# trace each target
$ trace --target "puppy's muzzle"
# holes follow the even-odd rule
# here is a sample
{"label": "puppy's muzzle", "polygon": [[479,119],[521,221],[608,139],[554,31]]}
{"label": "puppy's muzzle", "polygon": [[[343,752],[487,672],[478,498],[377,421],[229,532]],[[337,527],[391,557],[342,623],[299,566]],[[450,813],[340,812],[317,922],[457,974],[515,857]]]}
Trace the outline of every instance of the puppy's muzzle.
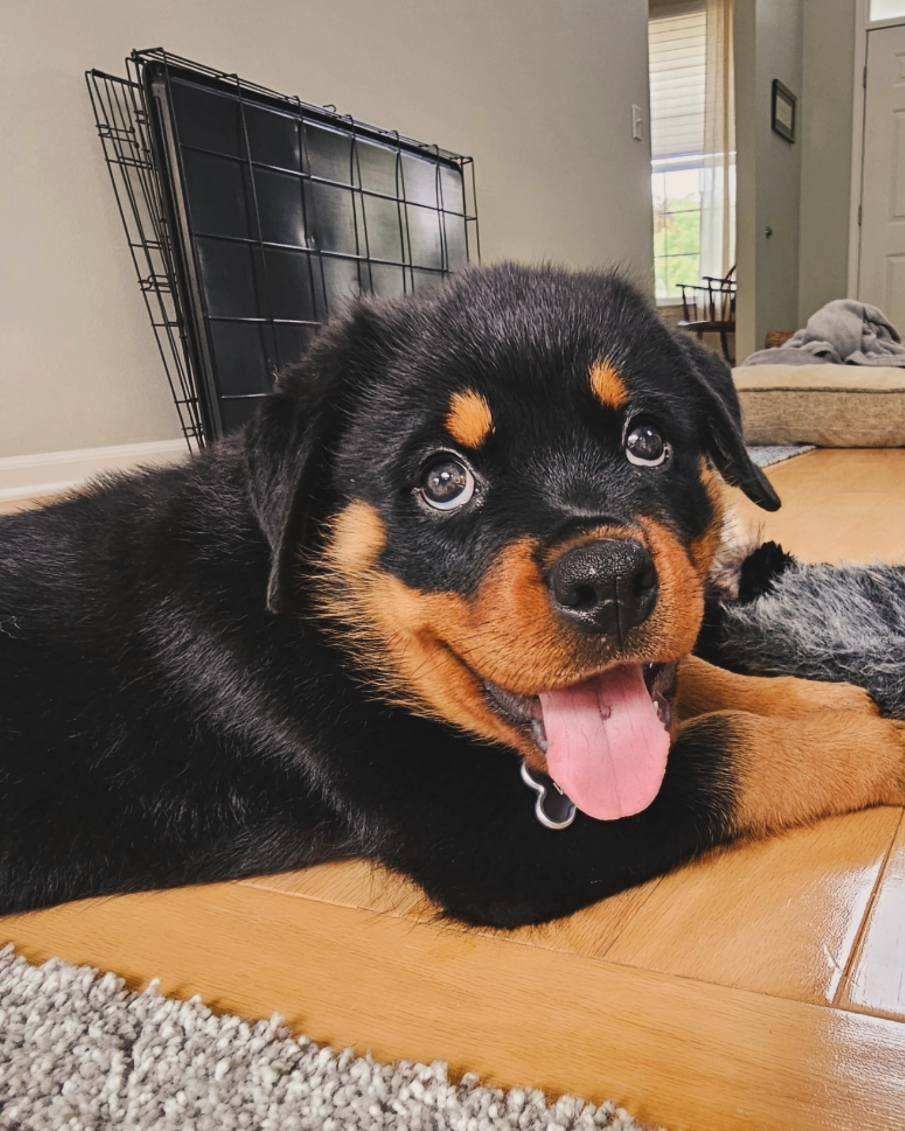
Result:
{"label": "puppy's muzzle", "polygon": [[550,570],[547,578],[553,606],[558,615],[570,625],[590,635],[614,636],[621,643],[626,633],[649,616],[656,602],[658,584],[656,570],[649,551],[635,540],[602,539],[571,548],[557,560]]}

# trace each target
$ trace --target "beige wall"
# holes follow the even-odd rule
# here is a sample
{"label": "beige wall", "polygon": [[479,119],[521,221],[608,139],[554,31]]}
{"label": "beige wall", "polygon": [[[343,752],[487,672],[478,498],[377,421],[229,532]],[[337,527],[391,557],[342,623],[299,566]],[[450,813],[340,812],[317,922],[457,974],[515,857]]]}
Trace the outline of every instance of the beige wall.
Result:
{"label": "beige wall", "polygon": [[738,280],[741,299],[738,314],[738,359],[761,347],[768,329],[796,329],[798,320],[799,218],[801,171],[801,118],[798,123],[798,141],[791,146],[771,129],[771,90],[774,77],[780,80],[801,99],[802,81],[802,0],[739,0],[737,5],[736,64],[738,179]]}
{"label": "beige wall", "polygon": [[[855,0],[736,0],[736,67],[738,178],[739,359],[763,345],[765,332],[772,329],[797,329],[823,303],[847,295]],[[797,141],[792,147],[772,132],[769,123],[772,78],[780,78],[799,95]],[[773,228],[773,237],[764,236],[767,224]]]}
{"label": "beige wall", "polygon": [[758,347],[756,339],[757,273],[757,211],[756,158],[757,152],[755,126],[756,116],[752,109],[756,104],[755,92],[756,76],[755,61],[757,17],[757,0],[736,0],[734,22],[736,133],[736,254],[738,289],[736,312],[736,359],[740,362]]}
{"label": "beige wall", "polygon": [[272,86],[475,156],[484,262],[504,257],[555,260],[581,266],[621,262],[647,286],[652,272],[648,145],[630,140],[630,103],[648,108],[646,2],[634,0],[259,0],[5,0],[1,27],[8,54],[0,74],[0,135],[4,164],[0,235],[4,256],[0,303],[0,456],[167,438],[179,430],[135,282],[94,131],[82,73],[90,65],[118,73],[129,48],[159,45]]}
{"label": "beige wall", "polygon": [[853,98],[855,0],[803,0],[803,74],[801,117],[801,186],[799,264],[799,325],[803,325],[811,313],[829,300],[847,296],[848,280],[849,223]]}

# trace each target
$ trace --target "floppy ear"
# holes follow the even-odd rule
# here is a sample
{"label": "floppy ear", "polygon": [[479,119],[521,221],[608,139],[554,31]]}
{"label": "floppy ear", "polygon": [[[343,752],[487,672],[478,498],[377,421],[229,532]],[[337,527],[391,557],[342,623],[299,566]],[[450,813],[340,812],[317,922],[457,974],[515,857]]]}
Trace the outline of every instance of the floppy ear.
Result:
{"label": "floppy ear", "polygon": [[706,349],[684,332],[678,330],[673,335],[686,360],[705,422],[705,440],[708,453],[713,463],[726,482],[741,489],[748,498],[765,510],[776,511],[781,505],[781,501],[766,476],[750,459],[742,436],[740,407],[729,367],[714,353]]}
{"label": "floppy ear", "polygon": [[290,613],[299,605],[298,576],[303,555],[315,545],[318,519],[326,515],[334,500],[330,497],[331,461],[352,406],[381,373],[398,338],[404,308],[392,302],[360,299],[320,331],[303,360],[278,374],[274,394],[266,398],[244,433],[244,452],[252,509],[270,546],[271,560],[266,607],[273,613]]}
{"label": "floppy ear", "polygon": [[323,453],[332,412],[317,396],[301,396],[281,391],[266,399],[245,432],[245,457],[252,508],[270,546],[271,561],[266,600],[268,611],[275,613],[291,613],[295,604],[299,557],[310,537],[313,509],[323,487]]}

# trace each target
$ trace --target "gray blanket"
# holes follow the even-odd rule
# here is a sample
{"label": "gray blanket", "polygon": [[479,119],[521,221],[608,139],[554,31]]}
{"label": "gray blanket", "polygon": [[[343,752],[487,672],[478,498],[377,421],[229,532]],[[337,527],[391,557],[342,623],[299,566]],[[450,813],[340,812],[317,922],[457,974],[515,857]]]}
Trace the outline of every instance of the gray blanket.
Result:
{"label": "gray blanket", "polygon": [[905,367],[905,348],[896,329],[878,308],[856,300],[842,299],[829,302],[810,317],[805,328],[801,329],[781,347],[756,351],[741,364],[745,366],[767,364],[844,364],[881,367]]}

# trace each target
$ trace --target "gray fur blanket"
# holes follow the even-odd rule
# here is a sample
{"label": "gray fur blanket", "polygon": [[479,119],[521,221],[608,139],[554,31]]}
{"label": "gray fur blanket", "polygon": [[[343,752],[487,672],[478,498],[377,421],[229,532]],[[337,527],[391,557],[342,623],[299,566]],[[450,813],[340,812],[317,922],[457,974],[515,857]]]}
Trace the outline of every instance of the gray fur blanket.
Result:
{"label": "gray fur blanket", "polygon": [[829,302],[809,318],[806,327],[800,330],[781,347],[757,351],[744,360],[743,366],[765,364],[843,364],[881,367],[905,367],[905,348],[896,329],[878,308],[855,300],[843,299]]}
{"label": "gray fur blanket", "polygon": [[720,603],[709,615],[698,651],[706,658],[746,674],[791,675],[825,681],[853,683],[867,689],[885,715],[905,720],[905,565],[838,566],[805,564],[794,560],[773,543],[765,543],[744,562],[741,569],[739,600]]}

